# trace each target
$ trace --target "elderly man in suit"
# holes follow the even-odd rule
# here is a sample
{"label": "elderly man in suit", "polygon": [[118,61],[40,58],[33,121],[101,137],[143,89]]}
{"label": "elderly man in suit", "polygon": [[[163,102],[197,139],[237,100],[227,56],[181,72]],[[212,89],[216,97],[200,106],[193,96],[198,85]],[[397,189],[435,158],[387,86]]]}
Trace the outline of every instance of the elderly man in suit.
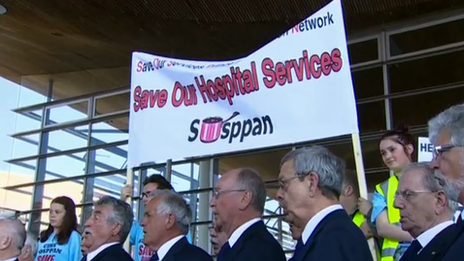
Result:
{"label": "elderly man in suit", "polygon": [[158,190],[153,193],[153,198],[148,201],[141,225],[145,234],[143,243],[155,252],[149,261],[212,261],[211,256],[202,249],[189,243],[186,237],[191,221],[192,213],[190,208],[181,195],[169,190]]}
{"label": "elderly man in suit", "polygon": [[38,240],[36,235],[35,237],[32,233],[28,232],[27,231],[27,235],[26,239],[25,244],[21,252],[21,254],[18,258],[19,261],[34,261],[37,254],[38,248]]}
{"label": "elderly man in suit", "polygon": [[126,239],[130,231],[133,220],[133,211],[129,204],[121,200],[108,196],[104,196],[97,201],[94,205],[94,209],[90,218],[84,224],[85,229],[84,232],[85,241],[83,247],[87,251],[87,255],[83,257],[83,260],[88,261],[111,261],[115,260],[122,261],[132,261],[131,256],[123,249],[122,245]]}
{"label": "elderly man in suit", "polygon": [[415,239],[400,260],[403,261],[425,261],[440,260],[440,253],[446,251],[443,245],[449,244],[456,229],[453,220],[454,209],[450,206],[447,195],[449,188],[442,177],[435,175],[434,170],[430,168],[428,163],[412,163],[403,170],[394,202],[394,206],[400,210],[401,221],[401,226],[403,230],[409,232]]}
{"label": "elderly man in suit", "polygon": [[[431,119],[428,123],[429,131],[429,138],[434,147],[434,157],[430,166],[440,172],[446,179],[452,187],[451,192],[449,196],[451,200],[455,200],[464,205],[464,114],[464,103],[450,107]],[[442,260],[447,261],[462,260],[462,248],[464,245],[464,212],[457,219],[457,232],[452,244],[450,244],[448,249]]]}
{"label": "elderly man in suit", "polygon": [[336,261],[372,261],[372,257],[366,240],[362,232],[354,223],[339,203],[345,168],[344,162],[322,146],[314,146],[290,151],[281,161],[281,167],[278,180],[280,188],[277,193],[277,198],[286,215],[285,219],[294,226],[302,230],[301,246],[297,247],[292,260],[297,261],[325,260]]}
{"label": "elderly man in suit", "polygon": [[24,246],[26,239],[26,231],[24,226],[22,222],[16,219],[2,218],[4,219],[0,219],[0,261],[10,261],[17,260],[21,253],[21,251]]}
{"label": "elderly man in suit", "polygon": [[242,168],[240,169],[234,169],[224,174],[218,181],[214,189],[214,194],[210,203],[214,217],[214,222],[220,226],[227,236],[228,240],[222,247],[218,254],[217,261],[285,261],[286,257],[278,241],[270,234],[261,218],[264,211],[264,207],[266,198],[266,191],[264,182],[257,172],[248,168]]}

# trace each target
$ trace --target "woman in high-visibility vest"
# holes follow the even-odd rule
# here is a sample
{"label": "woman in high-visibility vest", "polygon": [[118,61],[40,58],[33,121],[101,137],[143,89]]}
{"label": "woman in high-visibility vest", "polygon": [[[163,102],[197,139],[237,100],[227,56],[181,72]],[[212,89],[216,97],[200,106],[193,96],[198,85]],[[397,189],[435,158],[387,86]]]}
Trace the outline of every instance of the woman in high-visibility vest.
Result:
{"label": "woman in high-visibility vest", "polygon": [[414,151],[413,138],[406,127],[401,127],[394,130],[387,131],[381,138],[379,148],[382,159],[384,163],[394,174],[388,179],[381,183],[376,185],[374,194],[372,204],[364,199],[360,199],[359,205],[361,212],[370,212],[371,222],[375,225],[378,236],[382,238],[381,249],[381,261],[395,261],[399,260],[409,246],[413,238],[408,232],[402,230],[400,223],[400,217],[399,210],[393,207],[394,200],[398,185],[398,181],[402,171],[406,166],[413,162],[412,157]]}

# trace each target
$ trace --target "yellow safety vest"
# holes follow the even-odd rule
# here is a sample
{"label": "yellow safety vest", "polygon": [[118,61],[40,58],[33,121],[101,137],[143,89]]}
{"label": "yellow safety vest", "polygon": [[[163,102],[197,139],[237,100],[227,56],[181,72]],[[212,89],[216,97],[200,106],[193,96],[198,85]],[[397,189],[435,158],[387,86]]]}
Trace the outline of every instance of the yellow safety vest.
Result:
{"label": "yellow safety vest", "polygon": [[353,222],[359,227],[361,227],[361,226],[364,222],[365,221],[365,217],[358,211],[357,211],[353,218]]}
{"label": "yellow safety vest", "polygon": [[[387,204],[387,214],[389,223],[396,226],[400,226],[400,214],[399,210],[394,207],[395,194],[398,188],[398,178],[393,174],[389,179],[381,183],[376,186],[376,191],[384,197],[385,197]],[[394,256],[397,249],[400,243],[384,237],[383,241],[381,255],[381,261],[394,261]]]}

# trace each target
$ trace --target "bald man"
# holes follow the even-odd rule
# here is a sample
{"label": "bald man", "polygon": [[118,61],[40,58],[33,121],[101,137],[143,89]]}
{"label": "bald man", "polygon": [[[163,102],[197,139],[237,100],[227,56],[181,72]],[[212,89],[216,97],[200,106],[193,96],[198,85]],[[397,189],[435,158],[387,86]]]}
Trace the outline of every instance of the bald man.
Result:
{"label": "bald man", "polygon": [[14,219],[0,219],[0,261],[13,260],[17,260],[20,255],[25,243],[26,239],[26,231],[24,226],[22,222],[18,220]]}

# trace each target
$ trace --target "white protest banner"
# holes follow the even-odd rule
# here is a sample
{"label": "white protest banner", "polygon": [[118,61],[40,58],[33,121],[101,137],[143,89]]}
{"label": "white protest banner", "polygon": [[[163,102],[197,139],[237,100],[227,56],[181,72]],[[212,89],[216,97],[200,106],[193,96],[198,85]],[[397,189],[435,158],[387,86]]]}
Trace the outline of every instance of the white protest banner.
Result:
{"label": "white protest banner", "polygon": [[279,37],[248,56],[237,60],[221,62],[208,62],[173,59],[134,51],[132,58],[131,94],[129,132],[129,167],[135,167],[148,162],[164,162],[168,159],[176,160],[289,144],[354,133],[358,133],[357,114],[349,62],[342,9],[340,0],[335,0]]}
{"label": "white protest banner", "polygon": [[428,162],[432,161],[433,157],[433,151],[434,147],[431,143],[428,137],[419,137],[418,140],[418,162]]}

